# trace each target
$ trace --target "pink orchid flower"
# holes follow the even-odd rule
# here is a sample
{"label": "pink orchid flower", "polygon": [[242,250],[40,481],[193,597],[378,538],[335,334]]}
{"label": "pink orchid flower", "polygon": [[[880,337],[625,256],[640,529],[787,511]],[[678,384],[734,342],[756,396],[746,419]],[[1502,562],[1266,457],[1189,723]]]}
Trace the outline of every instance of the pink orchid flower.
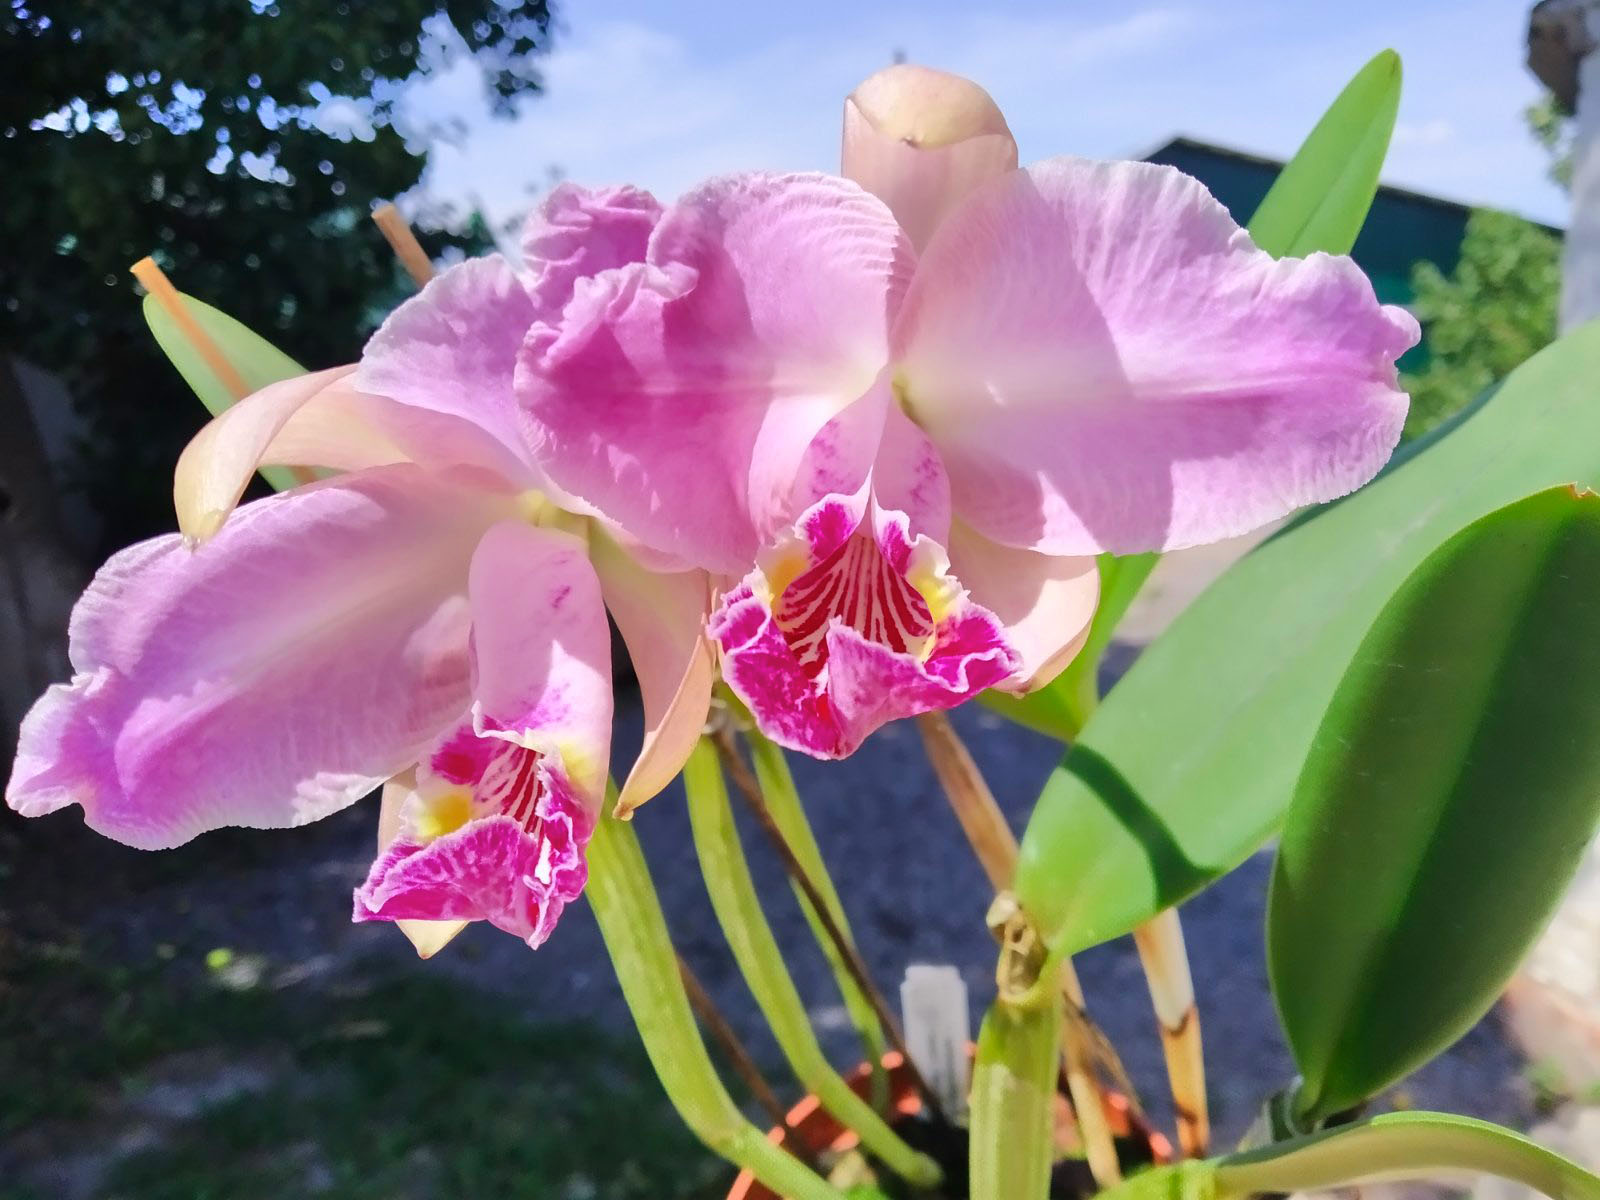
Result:
{"label": "pink orchid flower", "polygon": [[[1162,165],[1055,158],[1021,170],[1001,114],[977,85],[917,68],[894,68],[866,82],[846,104],[845,169],[860,182],[818,174],[745,174],[713,179],[660,213],[637,259],[578,279],[560,321],[536,325],[521,349],[516,385],[538,461],[550,479],[649,545],[704,566],[722,582],[711,625],[724,677],[773,740],[824,758],[847,755],[885,721],[958,704],[988,686],[1023,691],[1051,679],[1080,647],[1097,596],[1093,554],[1177,549],[1233,536],[1363,484],[1396,445],[1407,407],[1393,363],[1419,336],[1408,313],[1381,305],[1352,261],[1323,254],[1277,261],[1258,249],[1196,180]],[[609,245],[616,216],[595,210],[588,237]]]}
{"label": "pink orchid flower", "polygon": [[[396,311],[372,338],[361,363],[275,384],[245,399],[202,429],[179,461],[174,489],[181,532],[127,548],[104,565],[76,607],[71,625],[72,682],[52,687],[26,717],[6,800],[29,817],[79,803],[91,828],[139,848],[171,847],[219,825],[295,826],[337,811],[386,781],[379,857],[355,897],[355,918],[397,920],[425,955],[470,920],[485,920],[538,946],[587,879],[583,852],[604,798],[613,717],[608,606],[628,643],[644,695],[649,736],[628,784],[631,796],[651,795],[675,775],[701,729],[714,670],[703,627],[709,595],[706,574],[653,556],[650,569],[610,530],[555,492],[534,464],[512,393],[512,369],[525,329],[552,305],[558,311],[581,267],[609,266],[597,241],[564,247],[561,230],[535,224],[548,252],[520,275],[497,257],[467,262],[444,273]],[[342,473],[233,510],[253,472],[264,463],[330,468]]]}

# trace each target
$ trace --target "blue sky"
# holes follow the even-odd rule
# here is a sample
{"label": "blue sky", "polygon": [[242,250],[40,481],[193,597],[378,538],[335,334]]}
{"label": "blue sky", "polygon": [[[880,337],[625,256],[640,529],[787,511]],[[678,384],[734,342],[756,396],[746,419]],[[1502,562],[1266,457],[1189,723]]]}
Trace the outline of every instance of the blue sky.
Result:
{"label": "blue sky", "polygon": [[726,0],[666,4],[632,0],[566,0],[553,52],[542,63],[547,93],[526,103],[515,122],[488,121],[474,67],[462,61],[414,87],[406,105],[416,119],[459,120],[460,137],[436,148],[430,160],[432,194],[466,205],[476,200],[500,219],[522,211],[558,172],[586,185],[633,181],[667,199],[712,173],[749,168],[836,168],[841,100],[858,81],[902,50],[912,60],[970,75],[995,95],[1016,133],[1024,162],[1064,152],[1106,157],[1135,156],[1178,132],[1278,157],[1292,151],[1345,81],[1374,51],[1393,46],[1405,63],[1405,89],[1385,180],[1453,199],[1500,206],[1557,224],[1565,223],[1565,197],[1545,179],[1546,158],[1527,136],[1519,113],[1540,90],[1523,65],[1527,4],[1508,0],[1346,0],[1336,5],[1262,1],[1135,4],[994,0],[990,3],[815,0],[795,4]]}

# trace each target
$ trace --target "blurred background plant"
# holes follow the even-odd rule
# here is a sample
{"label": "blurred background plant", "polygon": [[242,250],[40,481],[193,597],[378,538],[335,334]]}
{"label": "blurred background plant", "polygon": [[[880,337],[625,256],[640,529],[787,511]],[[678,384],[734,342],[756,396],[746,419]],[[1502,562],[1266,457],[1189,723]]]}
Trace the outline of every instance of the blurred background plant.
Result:
{"label": "blurred background plant", "polygon": [[[5,203],[0,206],[0,347],[59,374],[84,420],[74,479],[101,520],[101,553],[170,527],[170,466],[195,427],[195,398],[150,339],[127,266],[149,253],[195,293],[224,299],[232,312],[301,361],[321,365],[352,360],[375,323],[409,290],[388,247],[366,219],[371,199],[399,196],[417,187],[430,141],[451,132],[405,121],[396,105],[406,80],[444,68],[462,53],[478,58],[495,113],[509,117],[518,98],[538,92],[537,57],[545,46],[551,14],[542,0],[408,0],[316,6],[211,0],[129,5],[83,0],[16,0],[0,17],[0,141],[5,159]],[[435,208],[421,233],[428,250],[482,251],[488,240],[481,221]]]}
{"label": "blurred background plant", "polygon": [[[1412,271],[1413,312],[1423,322],[1429,357],[1422,367],[1402,375],[1402,383],[1413,399],[1405,433],[1409,438],[1426,432],[1456,413],[1555,338],[1561,283],[1561,240],[1545,228],[1512,213],[1491,209],[1476,209],[1469,218],[1456,267],[1446,274],[1431,262],[1419,262]],[[1549,177],[1565,190],[1571,182],[1570,120],[1549,93],[1523,112],[1531,134],[1551,154]]]}

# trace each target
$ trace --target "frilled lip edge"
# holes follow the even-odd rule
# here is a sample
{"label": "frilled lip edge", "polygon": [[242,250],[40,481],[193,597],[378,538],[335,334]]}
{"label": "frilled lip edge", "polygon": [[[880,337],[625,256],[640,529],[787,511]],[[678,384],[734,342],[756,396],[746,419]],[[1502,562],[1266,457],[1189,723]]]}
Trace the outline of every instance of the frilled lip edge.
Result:
{"label": "frilled lip edge", "polygon": [[541,800],[538,833],[531,833],[510,816],[496,815],[475,820],[424,845],[403,834],[376,859],[364,883],[354,892],[353,920],[483,920],[537,948],[550,936],[566,904],[580,895],[587,881],[586,846],[593,831],[593,819],[582,806],[553,789]]}
{"label": "frilled lip edge", "polygon": [[835,617],[828,630],[829,666],[815,679],[804,671],[768,607],[745,582],[728,593],[710,619],[708,631],[720,650],[723,678],[749,709],[766,735],[782,745],[825,760],[847,757],[877,728],[893,720],[957,706],[974,695],[1013,676],[1021,665],[997,617],[970,601],[937,628],[935,646],[926,659],[872,642]]}

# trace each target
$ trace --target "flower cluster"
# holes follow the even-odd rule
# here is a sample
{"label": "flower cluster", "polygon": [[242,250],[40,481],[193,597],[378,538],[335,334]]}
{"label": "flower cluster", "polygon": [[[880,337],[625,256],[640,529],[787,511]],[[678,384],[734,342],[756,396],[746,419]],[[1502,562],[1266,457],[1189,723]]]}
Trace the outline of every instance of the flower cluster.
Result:
{"label": "flower cluster", "polygon": [[[170,847],[218,825],[285,826],[318,819],[384,784],[379,857],[355,897],[356,918],[398,920],[425,952],[479,918],[539,945],[585,882],[584,849],[606,794],[612,715],[609,615],[623,635],[643,692],[647,737],[618,802],[628,812],[672,780],[701,732],[718,674],[773,740],[819,757],[847,756],[884,722],[956,705],[989,687],[1021,692],[1049,683],[1081,645],[1096,602],[1095,554],[1176,549],[1239,534],[1369,480],[1396,445],[1407,407],[1393,365],[1419,334],[1408,314],[1383,305],[1348,258],[1271,259],[1194,179],[1162,166],[1055,158],[1022,170],[1001,112],[976,84],[905,65],[872,77],[846,103],[842,175],[752,173],[715,178],[666,207],[636,189],[557,188],[527,225],[520,265],[495,255],[451,267],[388,317],[356,364],[266,387],[210,423],[179,460],[175,492],[181,533],[124,549],[99,571],[71,621],[73,681],[50,689],[26,718],[7,801],[28,816],[79,803],[91,827],[137,847]],[[320,480],[234,509],[261,464],[318,467]]]}

